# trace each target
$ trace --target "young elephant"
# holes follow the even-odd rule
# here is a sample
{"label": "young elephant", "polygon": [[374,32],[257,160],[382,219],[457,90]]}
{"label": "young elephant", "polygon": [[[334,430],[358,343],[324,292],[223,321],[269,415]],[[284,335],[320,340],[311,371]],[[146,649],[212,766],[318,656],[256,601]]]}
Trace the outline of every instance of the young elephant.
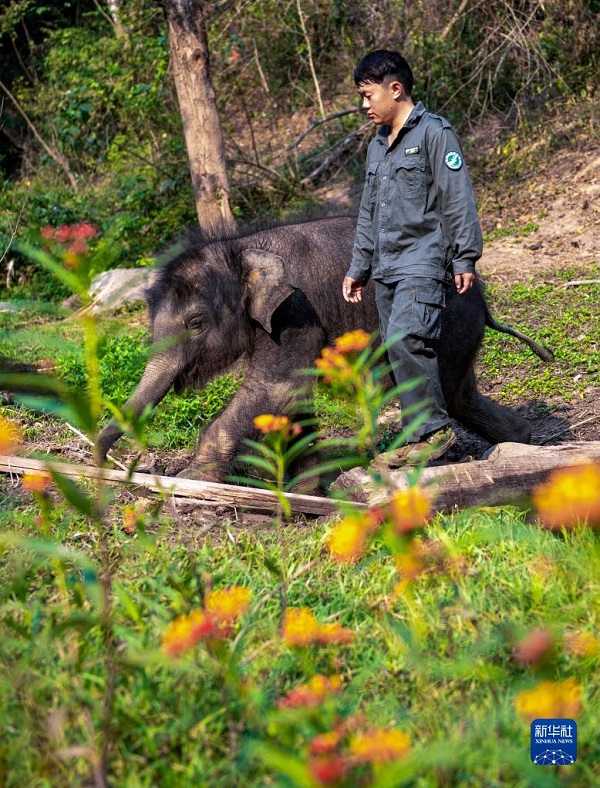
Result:
{"label": "young elephant", "polygon": [[[350,216],[287,224],[216,240],[195,236],[172,248],[148,293],[154,351],[134,393],[123,407],[139,415],[148,404],[157,405],[169,391],[202,386],[240,359],[246,358],[245,380],[227,407],[202,431],[191,466],[181,476],[222,482],[236,453],[247,437],[255,437],[253,418],[259,414],[291,412],[299,388],[313,380],[297,371],[312,367],[322,348],[347,331],[362,328],[371,333],[378,328],[377,312],[370,286],[360,304],[351,306],[343,300],[339,285],[350,258],[356,218]],[[451,416],[491,442],[513,441],[529,443],[530,429],[526,419],[478,393],[473,367],[486,324],[498,330],[512,332],[491,319],[479,284],[463,296],[449,288],[438,347],[441,382]],[[100,464],[122,432],[116,423],[110,422],[98,436],[97,454]],[[529,339],[520,335],[540,355],[544,351]]]}

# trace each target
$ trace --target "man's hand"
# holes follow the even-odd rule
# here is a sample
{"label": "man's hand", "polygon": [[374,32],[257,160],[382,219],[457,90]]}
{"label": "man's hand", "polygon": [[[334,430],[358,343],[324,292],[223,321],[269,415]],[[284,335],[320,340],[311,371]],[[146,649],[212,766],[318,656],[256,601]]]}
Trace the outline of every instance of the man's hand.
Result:
{"label": "man's hand", "polygon": [[356,280],[350,277],[344,277],[342,289],[344,300],[350,303],[356,303],[362,301],[362,294],[363,286]]}
{"label": "man's hand", "polygon": [[454,275],[454,280],[458,293],[461,294],[465,293],[471,288],[473,284],[476,276],[472,273],[462,273]]}

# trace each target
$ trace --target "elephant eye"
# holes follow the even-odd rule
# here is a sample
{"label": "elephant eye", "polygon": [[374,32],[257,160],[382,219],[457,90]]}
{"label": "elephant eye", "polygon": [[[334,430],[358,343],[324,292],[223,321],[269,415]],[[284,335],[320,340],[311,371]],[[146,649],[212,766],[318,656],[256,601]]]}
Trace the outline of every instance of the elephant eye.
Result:
{"label": "elephant eye", "polygon": [[187,322],[187,328],[190,329],[197,330],[201,328],[202,326],[202,319],[199,317],[192,317],[194,318],[190,318]]}

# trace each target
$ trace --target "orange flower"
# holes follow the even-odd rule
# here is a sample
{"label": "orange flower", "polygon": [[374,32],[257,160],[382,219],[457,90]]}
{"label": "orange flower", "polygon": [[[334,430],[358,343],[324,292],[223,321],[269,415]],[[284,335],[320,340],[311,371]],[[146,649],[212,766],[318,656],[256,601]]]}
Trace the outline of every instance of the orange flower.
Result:
{"label": "orange flower", "polygon": [[332,695],[337,694],[341,691],[342,683],[340,677],[336,675],[329,677],[318,674],[311,678],[309,682],[298,685],[290,690],[284,697],[279,700],[277,704],[279,708],[297,708],[303,706],[314,708],[320,706],[326,698]]}
{"label": "orange flower", "polygon": [[411,542],[408,548],[407,552],[400,553],[395,557],[396,565],[404,580],[411,582],[426,570],[421,557],[421,550],[417,547],[415,542]]}
{"label": "orange flower", "polygon": [[324,348],[321,352],[321,357],[315,361],[315,366],[323,373],[325,382],[330,384],[345,385],[352,379],[354,373],[351,365],[343,354],[331,348]]}
{"label": "orange flower", "polygon": [[330,756],[326,757],[319,757],[311,759],[308,765],[311,777],[316,781],[318,785],[330,785],[338,783],[345,777],[348,767],[348,762],[344,758],[337,756]]}
{"label": "orange flower", "polygon": [[357,562],[364,555],[367,545],[367,538],[373,530],[373,518],[369,514],[355,513],[347,516],[335,525],[328,537],[326,543],[333,559],[341,564]]}
{"label": "orange flower", "polygon": [[291,424],[290,420],[287,416],[283,415],[276,416],[271,414],[262,414],[253,419],[254,427],[264,434],[281,433],[284,437],[288,438],[294,435],[298,435],[303,431],[299,424]]}
{"label": "orange flower", "polygon": [[600,655],[600,640],[590,633],[584,632],[570,632],[565,635],[565,646],[567,651],[574,656],[589,657]]}
{"label": "orange flower", "polygon": [[537,663],[543,659],[547,655],[554,645],[554,639],[551,633],[547,629],[541,628],[529,633],[516,647],[514,651],[514,659],[521,665],[525,666]]}
{"label": "orange flower", "polygon": [[381,764],[387,762],[399,760],[405,757],[409,752],[411,745],[409,735],[397,729],[387,729],[374,728],[369,731],[355,736],[350,740],[350,750],[357,762],[362,763]]}
{"label": "orange flower", "polygon": [[12,455],[18,448],[22,439],[22,433],[21,428],[4,417],[0,416],[0,455]]}
{"label": "orange flower", "polygon": [[283,639],[287,645],[300,647],[309,645],[315,641],[319,625],[317,620],[308,607],[303,607],[299,608],[287,608],[284,617],[281,633]]}
{"label": "orange flower", "polygon": [[586,520],[592,527],[600,528],[600,463],[585,462],[584,464],[557,469],[551,473],[546,483],[539,486],[533,492],[533,501],[542,523],[550,528],[571,527]]}
{"label": "orange flower", "polygon": [[289,426],[290,422],[289,418],[286,416],[277,416],[270,414],[264,414],[253,418],[254,425],[257,429],[265,434],[281,431]]}
{"label": "orange flower", "polygon": [[313,644],[330,645],[344,645],[353,641],[355,634],[352,630],[344,627],[337,623],[328,623],[320,624],[307,606],[300,608],[288,608],[285,614],[281,632],[281,636],[286,644],[290,646],[303,647]]}
{"label": "orange flower", "polygon": [[22,481],[22,485],[23,489],[29,492],[42,493],[47,489],[51,481],[51,475],[45,472],[37,472],[27,473],[27,472],[23,474]]}
{"label": "orange flower", "polygon": [[134,506],[126,506],[123,510],[123,529],[127,534],[135,533],[140,523],[141,519],[140,514]]}
{"label": "orange flower", "polygon": [[561,682],[543,681],[531,690],[523,691],[517,694],[514,702],[516,710],[526,721],[530,722],[537,718],[572,718],[577,716],[581,710],[582,704],[582,692],[581,685],[573,679],[568,679]]}
{"label": "orange flower", "polygon": [[208,638],[214,633],[213,627],[210,617],[200,608],[188,614],[179,616],[171,622],[163,636],[161,648],[165,655],[173,658],[196,645],[200,640]]}
{"label": "orange flower", "polygon": [[370,339],[370,335],[360,329],[348,332],[335,339],[335,350],[339,353],[345,354],[352,352],[361,352],[369,345]]}
{"label": "orange flower", "polygon": [[316,735],[311,741],[309,745],[309,752],[313,755],[322,755],[329,754],[336,751],[341,741],[342,737],[340,732],[336,730]]}
{"label": "orange flower", "polygon": [[344,627],[337,623],[325,623],[318,626],[315,641],[324,645],[345,645],[350,643],[354,640],[355,634],[353,630]]}
{"label": "orange flower", "polygon": [[233,624],[247,611],[252,593],[250,589],[240,586],[233,586],[228,588],[212,591],[207,595],[205,604],[206,610],[210,616],[216,628],[223,634],[229,633]]}
{"label": "orange flower", "polygon": [[416,529],[423,527],[431,516],[431,500],[420,486],[414,486],[407,489],[395,491],[389,505],[390,517],[395,531],[400,535],[405,535]]}

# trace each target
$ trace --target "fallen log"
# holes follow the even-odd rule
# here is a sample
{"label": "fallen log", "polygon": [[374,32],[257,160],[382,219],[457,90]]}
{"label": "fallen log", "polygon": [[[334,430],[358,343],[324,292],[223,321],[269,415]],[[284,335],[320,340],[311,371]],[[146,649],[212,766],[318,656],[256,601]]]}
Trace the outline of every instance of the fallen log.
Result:
{"label": "fallen log", "polygon": [[[239,509],[273,513],[277,511],[278,501],[276,494],[268,490],[248,487],[142,473],[131,474],[120,471],[56,461],[43,461],[17,456],[0,456],[0,473],[20,475],[24,473],[42,472],[50,469],[72,478],[101,479],[108,483],[128,484],[135,488],[149,490],[159,494],[197,500],[199,504],[213,505],[217,504],[230,506]],[[289,501],[293,513],[320,516],[337,514],[338,509],[336,502],[323,497],[289,493],[284,496]]]}
{"label": "fallen log", "polygon": [[[600,441],[573,442],[552,446],[534,446],[515,443],[499,443],[484,460],[448,465],[438,465],[424,468],[420,477],[420,484],[431,490],[436,512],[449,512],[457,508],[510,504],[520,497],[530,494],[535,487],[546,480],[550,472],[554,469],[579,463],[586,460],[600,462]],[[373,505],[381,502],[385,496],[380,488],[375,487],[371,476],[362,468],[355,468],[341,474],[334,483],[333,487],[347,499],[359,503]],[[408,484],[404,470],[388,471],[389,484],[396,489],[406,489]]]}

